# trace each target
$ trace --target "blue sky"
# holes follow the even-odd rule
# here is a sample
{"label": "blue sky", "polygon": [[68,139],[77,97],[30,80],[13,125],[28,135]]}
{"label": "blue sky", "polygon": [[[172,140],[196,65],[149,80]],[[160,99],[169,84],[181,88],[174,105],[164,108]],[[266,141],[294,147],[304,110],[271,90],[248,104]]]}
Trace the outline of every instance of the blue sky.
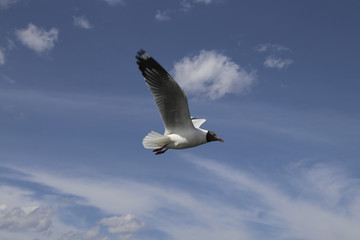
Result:
{"label": "blue sky", "polygon": [[[277,240],[360,239],[360,152],[359,71],[360,33],[359,1],[233,0],[94,0],[82,1],[0,0],[0,238],[6,240],[149,240],[206,239],[249,240],[272,239]],[[192,149],[167,151],[164,155],[155,156],[141,145],[142,138],[151,130],[163,132],[163,125],[150,93],[135,63],[136,52],[143,48],[167,69],[187,92],[192,116],[207,119],[203,127],[217,133],[226,143],[210,143]]]}

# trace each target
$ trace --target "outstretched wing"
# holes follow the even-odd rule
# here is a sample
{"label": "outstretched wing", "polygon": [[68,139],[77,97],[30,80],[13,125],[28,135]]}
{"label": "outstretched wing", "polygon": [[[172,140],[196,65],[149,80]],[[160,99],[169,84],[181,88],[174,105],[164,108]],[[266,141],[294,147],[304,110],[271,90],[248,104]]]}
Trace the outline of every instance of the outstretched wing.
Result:
{"label": "outstretched wing", "polygon": [[191,120],[189,111],[187,98],[184,92],[176,82],[163,67],[144,51],[140,50],[136,57],[138,66],[153,96],[165,126],[166,134],[174,133],[186,129],[195,128]]}

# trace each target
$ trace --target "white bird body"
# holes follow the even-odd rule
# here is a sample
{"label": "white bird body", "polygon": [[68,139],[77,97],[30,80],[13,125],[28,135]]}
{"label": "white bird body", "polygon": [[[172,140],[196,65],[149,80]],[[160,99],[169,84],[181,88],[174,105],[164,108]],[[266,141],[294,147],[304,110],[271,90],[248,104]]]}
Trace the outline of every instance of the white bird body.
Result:
{"label": "white bird body", "polygon": [[206,137],[207,131],[202,129],[196,128],[194,132],[194,130],[190,131],[185,131],[180,134],[182,135],[174,133],[167,135],[170,139],[170,143],[168,144],[167,148],[172,149],[182,149],[194,147],[206,143]]}
{"label": "white bird body", "polygon": [[208,142],[206,136],[209,131],[199,128],[194,128],[196,129],[185,130],[180,133],[172,133],[163,135],[152,131],[143,139],[143,144],[145,148],[152,149],[160,148],[166,145],[166,149],[182,149],[194,147]]}
{"label": "white bird body", "polygon": [[165,133],[162,134],[152,131],[143,139],[143,146],[148,149],[155,149],[156,154],[162,154],[168,149],[182,149],[194,147],[212,141],[219,141],[223,142],[222,138],[217,137],[216,134],[210,131],[199,128],[207,120],[203,119],[191,118],[190,115],[188,105],[187,98],[184,92],[172,77],[153,58],[141,49],[136,57],[139,68],[154,98],[165,126]]}

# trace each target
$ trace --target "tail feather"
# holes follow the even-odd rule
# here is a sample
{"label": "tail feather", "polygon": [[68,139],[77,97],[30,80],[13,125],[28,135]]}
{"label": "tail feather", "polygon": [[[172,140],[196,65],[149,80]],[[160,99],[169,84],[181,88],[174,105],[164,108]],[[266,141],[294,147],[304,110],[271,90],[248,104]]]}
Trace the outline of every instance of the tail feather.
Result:
{"label": "tail feather", "polygon": [[154,131],[149,132],[144,138],[142,142],[143,146],[148,149],[154,149],[162,147],[167,144],[169,143],[170,139],[168,136],[165,136]]}

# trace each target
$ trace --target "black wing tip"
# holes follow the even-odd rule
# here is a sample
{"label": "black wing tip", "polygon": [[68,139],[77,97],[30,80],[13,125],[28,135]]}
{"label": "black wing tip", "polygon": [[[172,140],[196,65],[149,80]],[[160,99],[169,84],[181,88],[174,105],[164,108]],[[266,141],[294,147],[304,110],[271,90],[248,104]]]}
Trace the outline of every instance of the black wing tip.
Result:
{"label": "black wing tip", "polygon": [[[137,53],[136,57],[137,61],[136,62],[140,70],[145,78],[147,78],[150,73],[149,72],[145,73],[145,72],[147,69],[151,72],[156,75],[163,74],[168,75],[170,76],[164,68],[153,58],[145,51],[142,49],[140,49]],[[156,72],[152,71],[154,70],[158,71]]]}
{"label": "black wing tip", "polygon": [[150,58],[150,55],[145,51],[142,49],[141,49],[137,52],[136,59],[138,60],[137,63],[141,62],[142,61],[146,60]]}

